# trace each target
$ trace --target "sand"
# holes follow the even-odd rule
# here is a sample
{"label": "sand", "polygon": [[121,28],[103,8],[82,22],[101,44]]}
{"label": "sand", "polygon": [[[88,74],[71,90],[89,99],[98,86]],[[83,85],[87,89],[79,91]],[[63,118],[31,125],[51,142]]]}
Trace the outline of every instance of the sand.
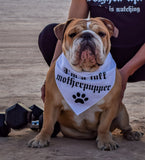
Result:
{"label": "sand", "polygon": [[[48,67],[40,53],[37,43],[38,36],[41,30],[49,23],[63,22],[67,19],[68,9],[71,1],[66,0],[29,0],[0,0],[0,111],[2,111],[18,102],[24,103],[28,107],[34,104],[44,107],[40,97],[40,89],[45,79]],[[52,139],[49,147],[41,149],[27,148],[27,142],[38,133],[26,128],[25,129],[17,131],[13,129],[8,138],[0,137],[0,160],[23,160],[32,159],[39,160],[43,159],[56,160],[90,160],[98,159],[101,160],[110,160],[114,159],[123,160],[141,160],[145,159],[145,135],[140,141],[132,142],[124,140],[117,130],[112,137],[119,143],[120,147],[118,150],[107,152],[98,150],[94,140],[78,140],[65,138],[60,135],[56,138]],[[139,82],[137,83],[132,83],[128,84],[123,101],[127,108],[130,118],[130,123],[136,130],[140,130],[145,133],[145,82]]]}

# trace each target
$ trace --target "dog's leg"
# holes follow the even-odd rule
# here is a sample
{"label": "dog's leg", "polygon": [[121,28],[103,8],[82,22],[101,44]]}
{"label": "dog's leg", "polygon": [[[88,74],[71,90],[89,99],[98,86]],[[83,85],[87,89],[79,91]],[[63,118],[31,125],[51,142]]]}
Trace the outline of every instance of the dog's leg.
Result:
{"label": "dog's leg", "polygon": [[140,140],[140,139],[143,135],[143,133],[136,131],[132,131],[132,127],[129,124],[129,118],[125,105],[121,103],[120,110],[118,115],[117,118],[115,118],[111,126],[111,128],[112,132],[115,128],[119,128],[122,132],[120,133],[123,133],[124,138],[131,141],[136,140],[136,141]]}
{"label": "dog's leg", "polygon": [[108,109],[102,113],[101,117],[100,118],[100,123],[98,129],[98,133],[97,140],[96,138],[98,148],[102,150],[114,150],[118,148],[119,147],[117,143],[114,140],[113,142],[111,131],[110,133],[110,128],[112,121],[116,115],[117,113],[117,107],[115,106],[115,102],[113,107],[112,105],[110,108],[111,109]]}
{"label": "dog's leg", "polygon": [[60,111],[59,112],[59,107],[56,107],[54,103],[54,101],[48,100],[48,104],[47,101],[45,104],[43,116],[43,126],[40,133],[33,139],[28,142],[28,146],[30,147],[37,148],[45,147],[49,145],[51,135],[52,135],[54,128],[54,126],[58,118]]}

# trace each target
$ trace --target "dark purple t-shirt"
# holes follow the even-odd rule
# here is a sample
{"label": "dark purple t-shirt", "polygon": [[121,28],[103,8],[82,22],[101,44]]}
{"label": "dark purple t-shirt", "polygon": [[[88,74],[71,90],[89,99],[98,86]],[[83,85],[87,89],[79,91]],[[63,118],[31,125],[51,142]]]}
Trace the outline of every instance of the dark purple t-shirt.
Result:
{"label": "dark purple t-shirt", "polygon": [[134,46],[143,44],[145,41],[145,0],[87,0],[88,6],[89,6],[90,16],[93,17],[104,17],[110,19],[115,25],[119,30],[119,37],[117,38],[112,38],[112,46],[115,47],[132,47]]}

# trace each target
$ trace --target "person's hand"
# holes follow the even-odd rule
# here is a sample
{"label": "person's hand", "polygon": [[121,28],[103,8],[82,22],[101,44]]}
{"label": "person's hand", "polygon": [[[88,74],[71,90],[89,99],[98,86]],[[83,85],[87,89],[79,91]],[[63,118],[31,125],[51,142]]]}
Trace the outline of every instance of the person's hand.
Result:
{"label": "person's hand", "polygon": [[129,75],[128,77],[128,75],[125,69],[122,68],[120,69],[119,70],[122,80],[122,87],[121,100],[123,99],[125,90],[126,88],[127,83]]}
{"label": "person's hand", "polygon": [[45,81],[41,88],[41,98],[44,104],[45,98]]}

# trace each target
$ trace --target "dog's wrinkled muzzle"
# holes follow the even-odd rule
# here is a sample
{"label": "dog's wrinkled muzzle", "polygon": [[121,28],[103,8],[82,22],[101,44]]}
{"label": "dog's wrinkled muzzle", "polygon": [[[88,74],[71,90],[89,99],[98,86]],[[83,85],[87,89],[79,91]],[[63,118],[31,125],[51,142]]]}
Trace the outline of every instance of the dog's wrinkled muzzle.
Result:
{"label": "dog's wrinkled muzzle", "polygon": [[72,64],[72,65],[76,66],[77,65],[78,67],[78,64],[81,69],[82,67],[82,71],[92,71],[92,68],[100,67],[99,66],[103,64],[98,61],[99,58],[98,58],[100,54],[100,49],[95,42],[96,39],[95,39],[94,35],[88,32],[86,32],[81,35],[80,34],[79,40],[80,38],[79,49],[75,54],[76,56],[75,55],[75,59]]}
{"label": "dog's wrinkled muzzle", "polygon": [[92,42],[94,41],[88,40],[84,40],[80,45],[80,54],[79,52],[80,56],[79,59],[80,57],[80,64],[87,63],[91,63],[91,65],[95,65],[97,63],[96,60],[96,56],[97,56],[95,52],[96,48],[95,47],[95,43]]}

